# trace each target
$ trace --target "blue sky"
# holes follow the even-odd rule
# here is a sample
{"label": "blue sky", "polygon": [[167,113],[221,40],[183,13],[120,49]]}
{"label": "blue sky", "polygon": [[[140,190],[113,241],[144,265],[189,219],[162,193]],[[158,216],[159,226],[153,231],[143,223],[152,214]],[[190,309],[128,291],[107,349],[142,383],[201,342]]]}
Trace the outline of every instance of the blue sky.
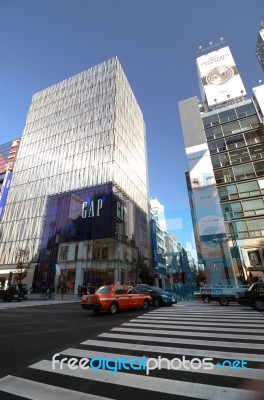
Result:
{"label": "blue sky", "polygon": [[264,0],[224,0],[217,2],[210,0],[25,0],[0,0],[0,49],[1,53],[0,71],[0,144],[21,136],[33,93],[41,90],[114,56],[118,57],[135,94],[144,116],[147,133],[149,179],[151,198],[157,198],[165,207],[165,213],[171,232],[176,234],[182,245],[189,247],[191,242],[194,247],[192,228],[184,173],[187,168],[178,110],[178,102],[187,98],[200,95],[197,80],[196,61],[198,46],[207,47],[210,41],[216,44],[222,36],[231,50],[249,97],[252,95],[252,87],[258,86],[259,80],[264,80],[264,75],[256,59],[255,50],[259,24],[264,18]]}

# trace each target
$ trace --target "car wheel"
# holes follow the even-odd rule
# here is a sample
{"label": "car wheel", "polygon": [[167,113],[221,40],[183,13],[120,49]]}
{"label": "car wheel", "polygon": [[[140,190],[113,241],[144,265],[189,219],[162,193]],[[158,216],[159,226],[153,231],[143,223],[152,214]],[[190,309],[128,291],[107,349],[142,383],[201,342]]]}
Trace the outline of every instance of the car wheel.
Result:
{"label": "car wheel", "polygon": [[111,303],[110,307],[109,305],[108,313],[112,315],[116,314],[118,310],[118,304],[114,302],[115,303]]}
{"label": "car wheel", "polygon": [[254,308],[258,311],[263,311],[264,309],[264,302],[261,300],[255,300],[254,303]]}
{"label": "car wheel", "polygon": [[207,304],[208,303],[212,302],[211,301],[211,298],[208,296],[204,296],[203,298],[202,296],[202,301]]}
{"label": "car wheel", "polygon": [[156,307],[160,307],[161,306],[161,302],[159,298],[156,298],[154,302],[154,304]]}
{"label": "car wheel", "polygon": [[96,309],[93,310],[94,314],[99,315],[100,314],[100,310],[96,310],[98,309],[94,310]]}
{"label": "car wheel", "polygon": [[228,306],[229,304],[229,302],[228,298],[224,297],[221,297],[219,300],[220,305],[223,306]]}
{"label": "car wheel", "polygon": [[149,309],[150,304],[148,300],[144,300],[143,302],[142,309],[145,310]]}

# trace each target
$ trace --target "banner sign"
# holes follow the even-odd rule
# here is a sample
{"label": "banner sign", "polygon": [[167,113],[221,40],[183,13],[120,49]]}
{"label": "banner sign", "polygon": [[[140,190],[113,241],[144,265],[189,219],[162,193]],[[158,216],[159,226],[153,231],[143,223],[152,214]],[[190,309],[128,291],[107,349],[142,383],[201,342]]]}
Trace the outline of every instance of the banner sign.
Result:
{"label": "banner sign", "polygon": [[12,178],[12,172],[8,171],[7,171],[5,175],[5,176],[1,190],[0,197],[0,220],[1,220],[6,202],[7,197],[10,185]]}

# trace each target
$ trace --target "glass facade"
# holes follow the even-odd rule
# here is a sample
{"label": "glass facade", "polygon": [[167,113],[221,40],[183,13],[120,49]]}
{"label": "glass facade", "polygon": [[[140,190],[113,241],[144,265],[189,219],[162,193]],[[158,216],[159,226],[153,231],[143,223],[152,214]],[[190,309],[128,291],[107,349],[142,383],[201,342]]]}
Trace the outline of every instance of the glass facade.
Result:
{"label": "glass facade", "polygon": [[[236,235],[239,239],[254,237],[263,237],[264,230],[256,226],[256,222],[259,221],[264,225],[264,218],[259,218],[253,222],[252,218],[264,215],[263,184],[264,178],[264,131],[263,126],[260,122],[253,103],[251,100],[247,100],[246,104],[241,105],[237,105],[234,109],[226,111],[219,111],[213,115],[207,116],[203,118],[203,122],[210,152],[223,214],[225,221],[231,218],[235,227]],[[234,122],[229,122],[231,118]],[[214,127],[208,126],[214,124]]]}
{"label": "glass facade", "polygon": [[[35,276],[34,287],[39,288],[44,284],[49,285],[55,281],[55,265],[59,264],[64,274],[69,274],[75,280],[75,273],[78,277],[78,283],[95,285],[122,280],[128,282],[132,282],[131,272],[136,272],[139,262],[139,257],[147,259],[148,237],[148,227],[147,215],[116,187],[110,183],[103,185],[48,197],[47,203],[38,268]],[[72,281],[68,279],[68,287],[72,287]],[[120,271],[116,271],[118,264]]]}
{"label": "glass facade", "polygon": [[[189,169],[187,182],[198,257],[205,266],[208,282],[215,282],[219,277],[215,271],[214,264],[222,267],[217,269],[222,272],[224,263],[229,272],[233,269],[239,279],[248,278],[251,265],[252,252],[256,253],[257,266],[264,273],[263,239],[264,228],[264,130],[261,109],[262,93],[260,89],[253,99],[240,99],[216,105],[213,111],[204,111],[209,109],[206,99],[200,112],[198,99],[191,98],[180,103],[179,106],[188,163]],[[206,188],[201,187],[199,197],[191,175],[206,174],[206,164],[201,162],[205,157],[206,152],[199,158],[190,157],[191,150],[207,147],[212,168],[216,186],[216,193],[210,194]],[[212,200],[216,208],[219,203],[224,226],[223,232],[213,231],[206,235],[201,234],[199,227],[204,220],[209,221],[212,226],[214,220],[218,223],[215,212],[203,205],[204,199]],[[202,132],[196,119],[198,114],[203,127]]]}
{"label": "glass facade", "polygon": [[0,264],[7,266],[15,266],[17,250],[21,248],[27,248],[29,252],[29,261],[36,264],[43,249],[43,233],[46,228],[46,217],[52,196],[106,184],[110,182],[116,187],[147,216],[148,212],[148,190],[146,160],[146,140],[143,116],[118,59],[114,58],[52,86],[34,95],[28,114],[13,174],[13,178],[1,223],[0,254]]}

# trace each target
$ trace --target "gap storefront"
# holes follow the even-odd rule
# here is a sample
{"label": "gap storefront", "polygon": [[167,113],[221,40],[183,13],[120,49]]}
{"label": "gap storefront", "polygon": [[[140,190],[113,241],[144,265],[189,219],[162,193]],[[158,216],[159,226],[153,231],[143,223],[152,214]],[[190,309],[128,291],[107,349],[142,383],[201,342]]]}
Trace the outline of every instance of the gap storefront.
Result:
{"label": "gap storefront", "polygon": [[43,226],[43,231],[40,255],[35,272],[33,283],[34,291],[39,292],[44,286],[49,287],[53,285],[59,290],[64,287],[67,293],[77,293],[78,285],[85,285],[97,287],[103,284],[122,282],[133,285],[141,281],[147,281],[149,274],[149,261],[148,216],[115,185],[109,183],[106,184],[51,196],[48,198]]}

